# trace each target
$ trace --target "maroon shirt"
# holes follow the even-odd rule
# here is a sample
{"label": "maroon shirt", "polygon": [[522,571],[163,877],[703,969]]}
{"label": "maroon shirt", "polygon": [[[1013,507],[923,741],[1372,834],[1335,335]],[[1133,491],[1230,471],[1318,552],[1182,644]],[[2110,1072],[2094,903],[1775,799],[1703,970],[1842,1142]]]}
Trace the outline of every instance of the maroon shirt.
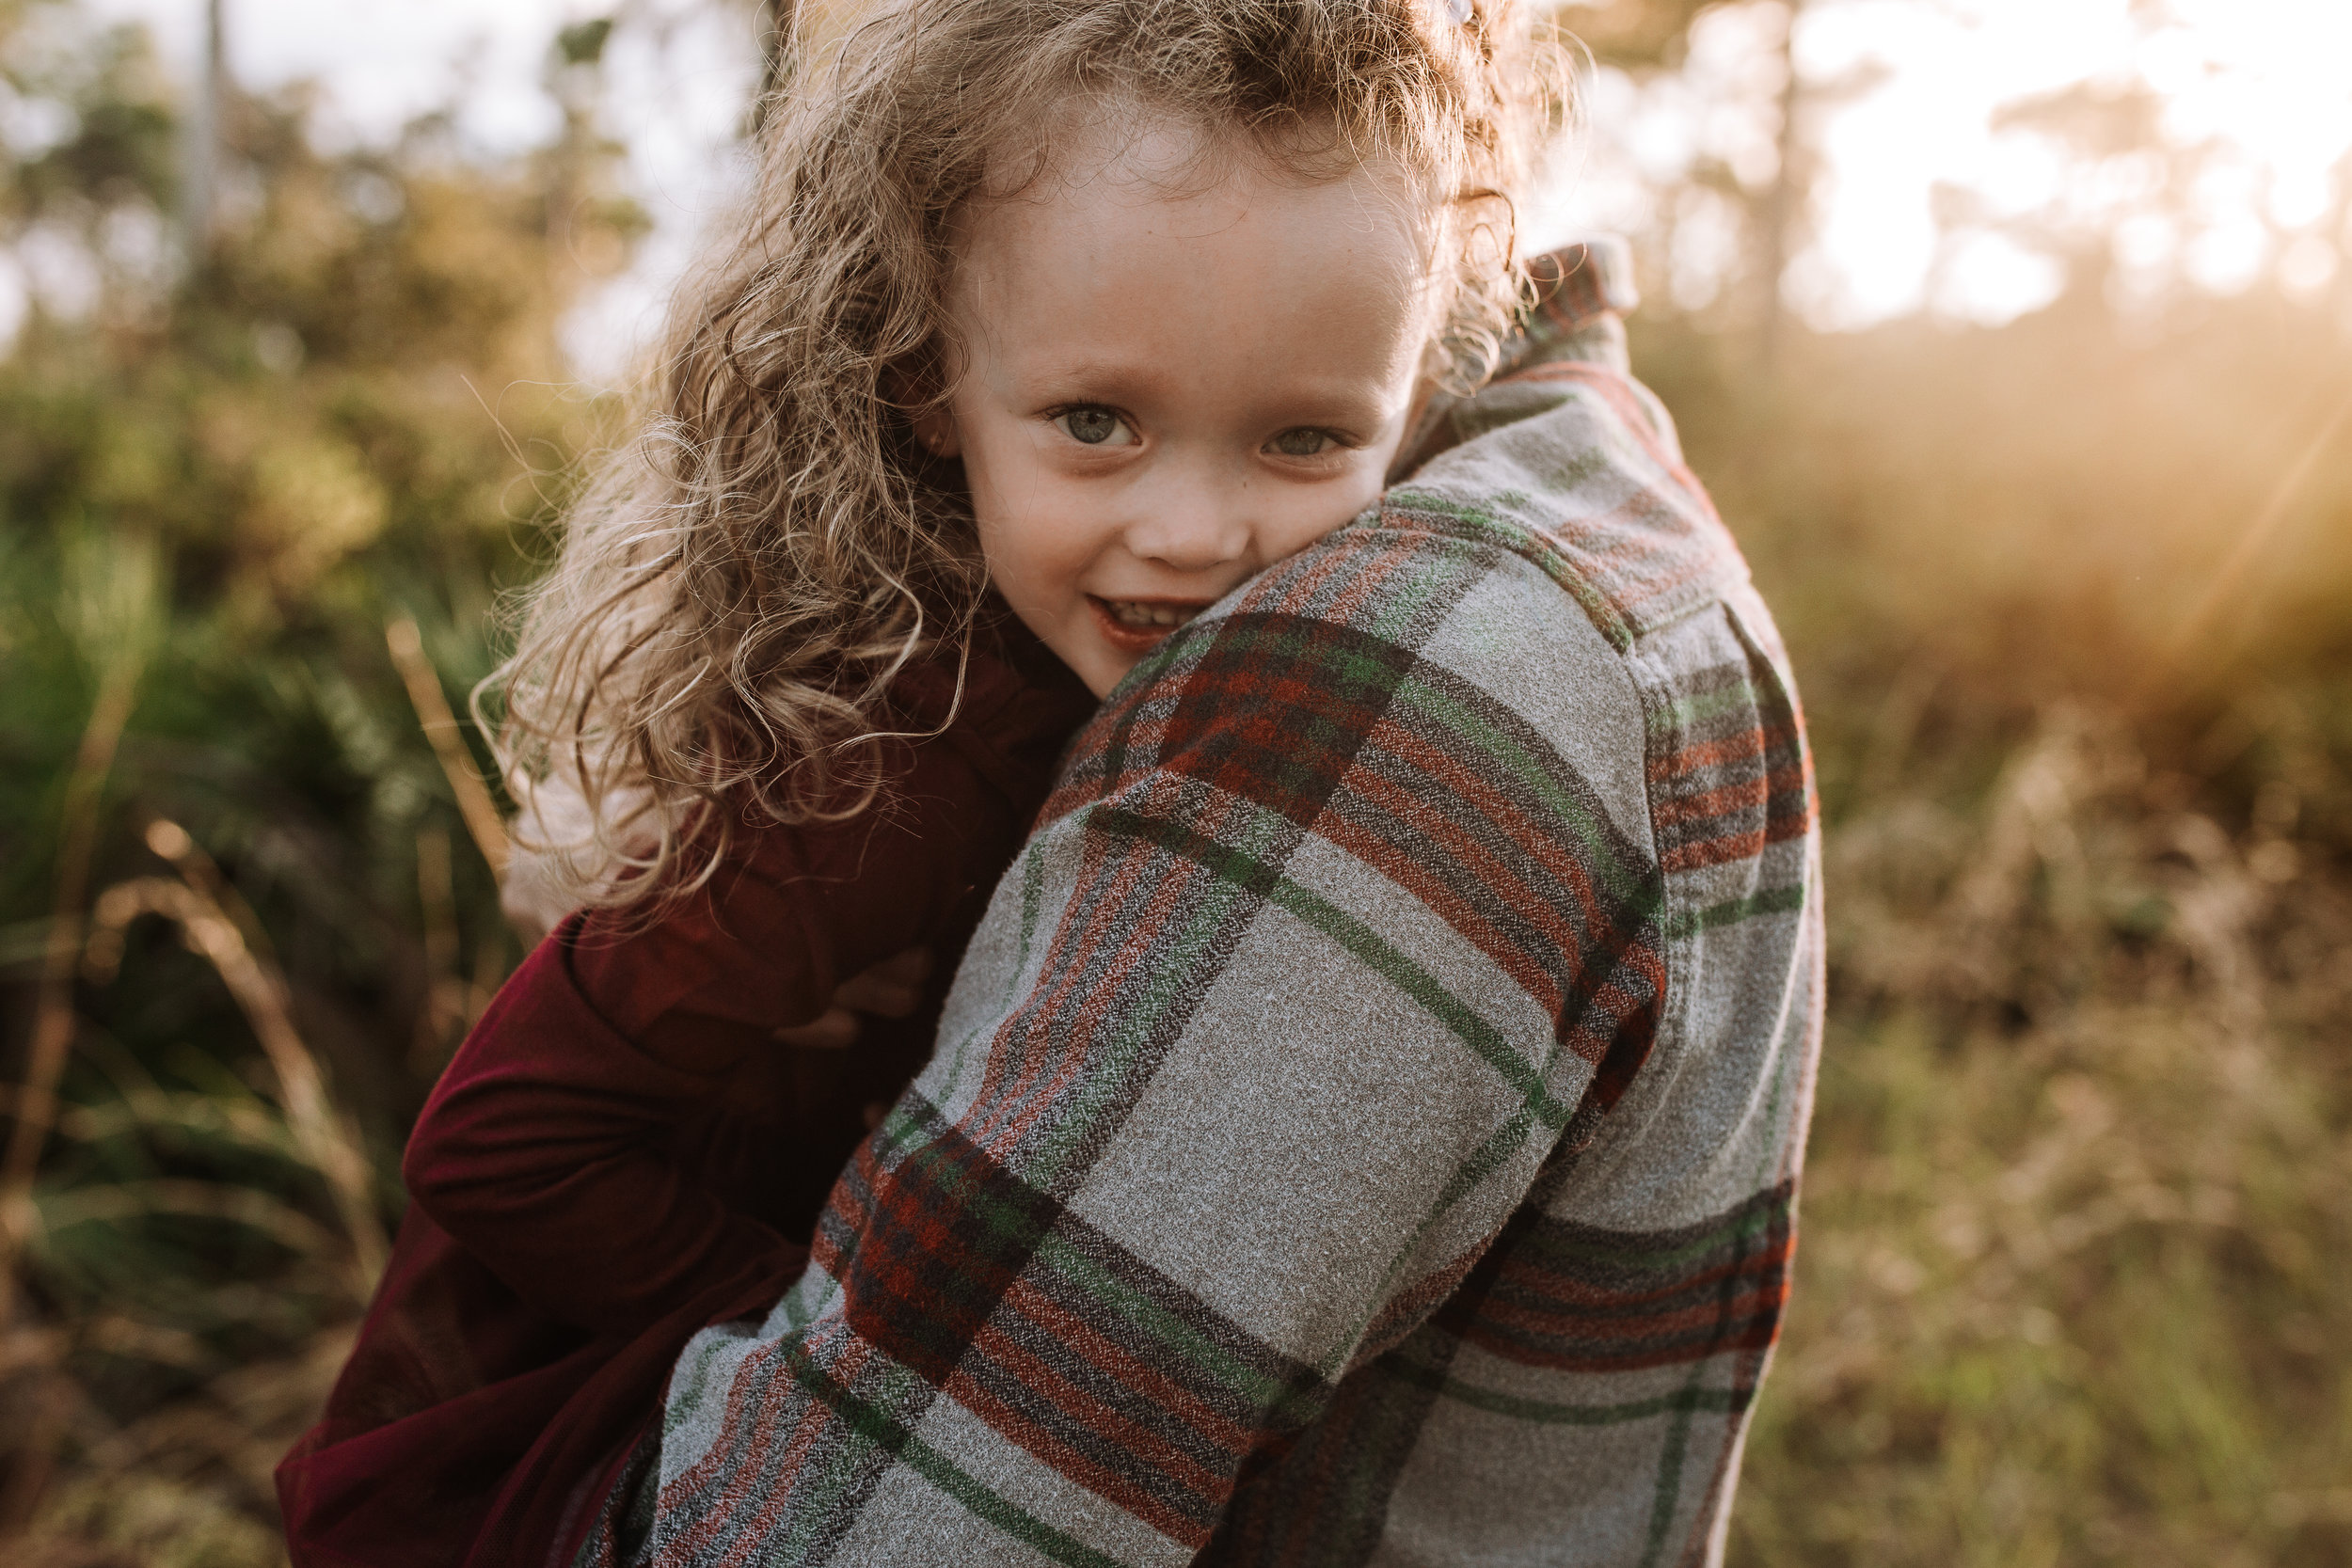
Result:
{"label": "maroon shirt", "polygon": [[[768,1310],[798,1275],[824,1194],[864,1133],[863,1107],[894,1098],[928,1053],[939,1003],[983,905],[1045,796],[1059,749],[1094,701],[1051,655],[1015,626],[981,641],[954,722],[936,737],[890,743],[891,786],[880,806],[845,822],[747,832],[706,891],[641,930],[597,916],[569,918],[512,975],[441,1076],[413,1132],[403,1169],[412,1201],[358,1339],[318,1422],[277,1471],[290,1552],[298,1568],[534,1564],[563,1557],[660,1398],[676,1354],[700,1327]],[[822,1013],[839,981],[914,945],[936,954],[926,1006],[901,1024],[875,1023],[843,1051],[797,1050],[772,1037]],[[891,695],[910,729],[934,728],[954,700],[955,662],[940,659],[901,675]]]}

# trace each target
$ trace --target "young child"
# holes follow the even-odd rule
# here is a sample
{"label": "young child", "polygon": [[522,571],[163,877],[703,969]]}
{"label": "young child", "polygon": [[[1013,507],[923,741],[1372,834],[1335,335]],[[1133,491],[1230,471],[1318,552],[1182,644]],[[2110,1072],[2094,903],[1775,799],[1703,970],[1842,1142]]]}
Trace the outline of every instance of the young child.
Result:
{"label": "young child", "polygon": [[[867,1123],[920,1064],[953,961],[1046,793],[1057,751],[1092,706],[1179,625],[1375,501],[1436,387],[1473,384],[1493,360],[1529,283],[1511,257],[1511,200],[1550,109],[1498,8],[1432,0],[908,1],[871,20],[769,118],[761,175],[737,236],[679,296],[644,430],[572,510],[562,561],[534,595],[505,683],[502,749],[551,800],[574,800],[584,840],[548,861],[580,906],[521,966],[452,1063],[419,1121],[404,1168],[413,1201],[391,1264],[326,1416],[278,1471],[291,1548],[298,1564],[534,1563],[566,1552],[656,1408],[677,1351],[702,1327],[770,1309],[801,1271],[820,1200]],[[831,1055],[776,1043],[824,1012],[843,979],[914,948],[939,955],[924,1010]]]}

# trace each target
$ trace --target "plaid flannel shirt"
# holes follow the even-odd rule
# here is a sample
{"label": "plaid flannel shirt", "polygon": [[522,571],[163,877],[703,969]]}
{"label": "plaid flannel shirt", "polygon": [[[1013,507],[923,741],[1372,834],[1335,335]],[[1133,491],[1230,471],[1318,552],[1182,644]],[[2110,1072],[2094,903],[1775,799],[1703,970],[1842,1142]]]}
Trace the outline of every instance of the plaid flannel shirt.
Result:
{"label": "plaid flannel shirt", "polygon": [[608,1502],[582,1558],[665,1564],[1704,1563],[1719,1557],[1741,1437],[1784,1305],[1821,1007],[1818,832],[1798,707],[1778,637],[1657,403],[1626,373],[1621,257],[1576,250],[1549,260],[1551,292],[1493,382],[1426,418],[1412,476],[1363,516],[1253,579],[1170,638],[1118,688],[1086,732],[964,959],[931,1061],[839,1180],[804,1276],[765,1321],[707,1329],[680,1358],[658,1438]]}

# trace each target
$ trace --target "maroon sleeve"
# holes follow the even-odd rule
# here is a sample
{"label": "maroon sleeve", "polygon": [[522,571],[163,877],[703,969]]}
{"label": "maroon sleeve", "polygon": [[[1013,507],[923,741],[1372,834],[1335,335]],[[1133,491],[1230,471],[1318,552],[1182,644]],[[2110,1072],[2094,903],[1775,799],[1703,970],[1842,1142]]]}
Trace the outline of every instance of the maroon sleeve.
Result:
{"label": "maroon sleeve", "polygon": [[799,1250],[768,1227],[731,1209],[676,1156],[674,1129],[705,1108],[724,1077],[658,1061],[612,1028],[581,996],[565,962],[578,919],[558,929],[511,979],[458,1053],[427,1103],[409,1145],[403,1170],[413,1202],[525,1301],[559,1319],[598,1332],[628,1332],[694,1293],[711,1272]]}
{"label": "maroon sleeve", "polygon": [[773,1033],[823,1012],[838,979],[926,939],[961,889],[942,884],[963,868],[977,833],[1004,834],[971,781],[935,748],[905,776],[898,810],[873,812],[849,824],[752,833],[706,888],[644,928],[598,916],[568,919],[511,979],[444,1071],[413,1132],[402,1171],[414,1203],[527,1302],[563,1320],[599,1332],[633,1329],[756,1260],[800,1249],[753,1213],[711,1133],[762,1122],[791,1127],[791,1070]]}

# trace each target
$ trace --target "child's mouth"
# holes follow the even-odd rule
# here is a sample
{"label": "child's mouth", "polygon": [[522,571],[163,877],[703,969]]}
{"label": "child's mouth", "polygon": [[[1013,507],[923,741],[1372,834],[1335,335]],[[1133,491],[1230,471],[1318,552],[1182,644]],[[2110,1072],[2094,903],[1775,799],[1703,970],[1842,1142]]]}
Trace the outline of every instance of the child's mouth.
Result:
{"label": "child's mouth", "polygon": [[1139,654],[1155,646],[1178,627],[1199,615],[1212,601],[1185,601],[1156,599],[1110,599],[1089,594],[1088,598],[1104,638],[1116,648]]}

